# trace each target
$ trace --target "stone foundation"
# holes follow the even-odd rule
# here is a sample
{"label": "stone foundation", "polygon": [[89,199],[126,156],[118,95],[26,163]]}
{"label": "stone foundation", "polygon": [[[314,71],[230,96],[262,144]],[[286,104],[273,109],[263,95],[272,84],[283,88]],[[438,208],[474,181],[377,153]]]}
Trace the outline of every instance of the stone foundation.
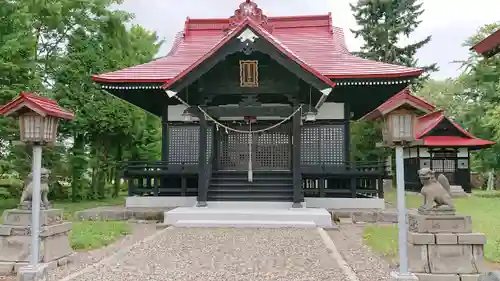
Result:
{"label": "stone foundation", "polygon": [[[18,272],[20,267],[28,265],[30,256],[31,240],[31,210],[22,210],[14,209],[4,211],[3,218],[3,222],[0,226],[0,275],[5,275]],[[71,229],[71,222],[62,222],[63,214],[62,210],[54,209],[40,210],[40,252],[39,259],[40,263],[46,263],[49,269],[66,264],[70,261],[73,252],[69,243],[69,233]]]}
{"label": "stone foundation", "polygon": [[413,273],[422,281],[478,281],[480,273],[488,271],[485,265],[483,248],[487,238],[481,233],[472,233],[472,222],[470,216],[452,215],[433,215],[409,214],[409,226],[408,247],[409,271]]}
{"label": "stone foundation", "polygon": [[450,192],[452,197],[463,197],[468,196],[468,195],[461,186],[457,185],[451,185],[450,188]]}

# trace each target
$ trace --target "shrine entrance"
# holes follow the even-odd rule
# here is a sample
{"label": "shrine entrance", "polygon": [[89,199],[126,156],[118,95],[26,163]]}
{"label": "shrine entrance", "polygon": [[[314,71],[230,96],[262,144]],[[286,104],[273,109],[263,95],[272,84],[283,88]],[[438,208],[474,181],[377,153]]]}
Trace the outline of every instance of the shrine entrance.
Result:
{"label": "shrine entrance", "polygon": [[[219,135],[219,151],[217,157],[218,170],[233,171],[248,171],[251,164],[251,170],[262,171],[290,171],[292,167],[291,155],[292,145],[292,127],[289,121],[274,128],[262,132],[252,133],[248,133],[220,130],[217,132]],[[242,124],[235,126],[231,123],[230,127],[241,131],[255,131],[269,128],[273,123],[263,121],[259,121],[251,124]]]}

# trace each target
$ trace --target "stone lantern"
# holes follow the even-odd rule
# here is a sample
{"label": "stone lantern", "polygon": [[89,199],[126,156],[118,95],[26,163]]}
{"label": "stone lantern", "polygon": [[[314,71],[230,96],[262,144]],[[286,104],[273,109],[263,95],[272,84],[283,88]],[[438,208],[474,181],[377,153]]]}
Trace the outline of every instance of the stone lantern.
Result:
{"label": "stone lantern", "polygon": [[415,145],[419,143],[416,139],[416,126],[419,109],[412,104],[408,99],[403,99],[381,109],[378,113],[383,122],[383,126],[382,130],[383,136],[383,146],[395,148],[397,197],[399,255],[400,263],[399,272],[393,272],[391,275],[393,280],[403,281],[418,280],[415,275],[409,272],[408,261],[408,247],[407,243],[408,239],[407,211],[405,205],[404,170],[403,147]]}
{"label": "stone lantern", "polygon": [[[62,222],[62,210],[50,209],[46,195],[49,191],[48,182],[48,172],[41,168],[42,156],[42,147],[46,145],[55,145],[58,125],[60,119],[73,120],[75,115],[63,109],[54,101],[34,94],[23,92],[15,99],[0,108],[0,115],[18,117],[19,119],[21,141],[33,146],[33,164],[31,176],[31,180],[26,183],[23,192],[21,206],[25,203],[31,207],[27,209],[22,208],[4,211],[3,229],[16,229],[6,232],[8,238],[18,241],[14,247],[4,246],[0,252],[0,275],[9,274],[17,268],[16,264],[29,262],[29,265],[18,269],[18,280],[45,280],[48,267],[52,264],[58,265],[64,263],[72,253],[69,243],[68,234],[71,229],[71,223]],[[44,196],[44,210],[41,211],[42,192]],[[42,184],[42,170],[45,178]],[[40,241],[40,232],[44,234]]]}

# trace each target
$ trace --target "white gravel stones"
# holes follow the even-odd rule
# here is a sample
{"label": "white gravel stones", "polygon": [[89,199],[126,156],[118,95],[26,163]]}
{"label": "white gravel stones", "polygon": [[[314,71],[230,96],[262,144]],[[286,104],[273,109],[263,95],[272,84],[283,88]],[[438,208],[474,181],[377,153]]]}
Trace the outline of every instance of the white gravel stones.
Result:
{"label": "white gravel stones", "polygon": [[348,281],[336,262],[330,256],[319,234],[316,229],[212,229],[190,228],[170,228],[157,238],[134,247],[131,251],[112,260],[95,271],[83,274],[73,279],[73,281],[135,281],[139,280],[186,281],[236,280],[240,281],[249,280],[256,281],[261,280],[314,281],[318,280],[339,281]]}
{"label": "white gravel stones", "polygon": [[328,231],[338,250],[356,274],[360,281],[371,281],[375,280],[380,281],[386,281],[391,280],[390,276],[390,272],[394,270],[395,266],[390,264],[380,256],[372,252],[368,247],[363,244],[363,231],[364,227],[362,225],[342,224],[337,231]]}

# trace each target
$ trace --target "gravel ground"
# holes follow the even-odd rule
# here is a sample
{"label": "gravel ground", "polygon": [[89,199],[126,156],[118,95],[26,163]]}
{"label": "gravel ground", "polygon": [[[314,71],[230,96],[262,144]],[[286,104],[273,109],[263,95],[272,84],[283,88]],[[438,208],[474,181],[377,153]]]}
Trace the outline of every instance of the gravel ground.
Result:
{"label": "gravel ground", "polygon": [[328,232],[338,250],[346,261],[356,274],[360,281],[371,281],[375,280],[380,281],[385,281],[390,280],[390,272],[394,270],[396,266],[392,265],[380,256],[372,252],[368,247],[363,244],[363,225],[349,224],[341,224],[338,230]]}
{"label": "gravel ground", "polygon": [[49,280],[56,281],[70,274],[80,270],[88,266],[98,262],[104,258],[113,254],[121,248],[128,247],[139,241],[144,239],[157,231],[154,223],[133,223],[132,234],[124,237],[120,240],[107,247],[87,252],[76,252],[74,262],[64,266],[62,266],[50,271],[49,276]]}
{"label": "gravel ground", "polygon": [[341,281],[348,281],[338,265],[329,254],[319,234],[316,229],[232,229],[170,228],[154,239],[143,243],[99,268],[93,272],[85,273],[73,279],[73,281],[108,281],[167,280],[184,281],[236,280],[240,281],[249,280],[255,281],[260,280],[314,281],[318,280]]}

